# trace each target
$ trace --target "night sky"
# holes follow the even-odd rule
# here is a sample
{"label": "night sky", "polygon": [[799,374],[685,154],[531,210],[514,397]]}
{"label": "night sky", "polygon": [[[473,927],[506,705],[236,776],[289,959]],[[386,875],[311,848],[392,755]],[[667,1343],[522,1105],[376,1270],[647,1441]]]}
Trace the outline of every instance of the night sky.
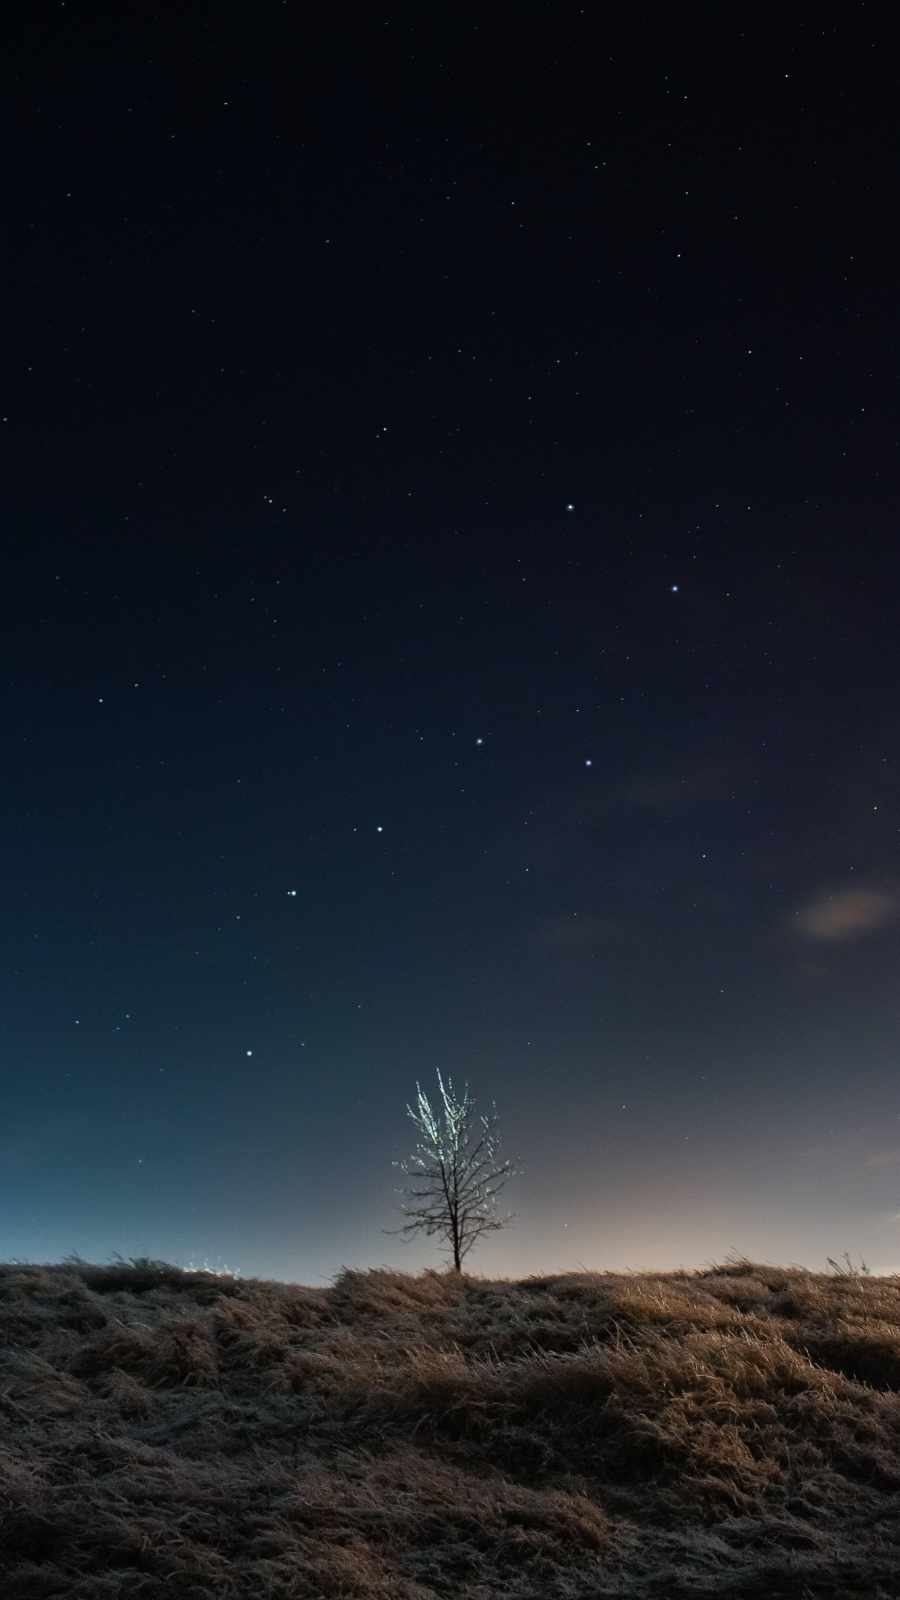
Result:
{"label": "night sky", "polygon": [[470,1258],[482,1272],[698,1264],[734,1252],[816,1266],[846,1250],[884,1271],[900,1267],[900,705],[897,61],[866,8],[846,7],[836,28],[727,8],[609,25],[600,7],[349,9],[311,23],[305,6],[263,3],[247,8],[31,6],[4,48],[3,743],[0,1257],[151,1255],[318,1283],[344,1265],[437,1263],[437,1247],[397,1240],[394,1160],[409,1150],[405,1100],[439,1068],[499,1107],[508,1150],[525,1168],[508,1193],[519,1218]]}

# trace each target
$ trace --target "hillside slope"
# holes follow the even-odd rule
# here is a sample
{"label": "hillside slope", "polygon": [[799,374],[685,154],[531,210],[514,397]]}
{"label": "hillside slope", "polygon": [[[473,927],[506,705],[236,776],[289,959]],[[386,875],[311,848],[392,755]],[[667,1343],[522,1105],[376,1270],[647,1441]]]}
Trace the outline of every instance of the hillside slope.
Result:
{"label": "hillside slope", "polygon": [[382,1600],[658,1597],[753,1596],[799,1600],[900,1595],[900,1280],[815,1275],[740,1262],[694,1275],[623,1276],[582,1273],[508,1283],[430,1273],[344,1272],[329,1290],[184,1273],[157,1263],[0,1267],[0,1593],[5,1597],[173,1597]]}

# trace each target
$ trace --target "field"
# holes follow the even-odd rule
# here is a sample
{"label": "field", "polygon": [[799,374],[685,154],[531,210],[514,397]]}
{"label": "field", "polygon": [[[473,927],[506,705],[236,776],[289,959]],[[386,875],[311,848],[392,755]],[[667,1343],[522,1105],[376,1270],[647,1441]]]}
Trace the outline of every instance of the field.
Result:
{"label": "field", "polygon": [[327,1600],[494,1600],[610,1600],[756,1596],[774,1600],[900,1597],[900,1279],[818,1274],[735,1261],[700,1273],[631,1276],[584,1273],[506,1282],[434,1273],[346,1272],[324,1290],[183,1271],[155,1262],[0,1267],[0,1588],[3,1599],[105,1597]]}

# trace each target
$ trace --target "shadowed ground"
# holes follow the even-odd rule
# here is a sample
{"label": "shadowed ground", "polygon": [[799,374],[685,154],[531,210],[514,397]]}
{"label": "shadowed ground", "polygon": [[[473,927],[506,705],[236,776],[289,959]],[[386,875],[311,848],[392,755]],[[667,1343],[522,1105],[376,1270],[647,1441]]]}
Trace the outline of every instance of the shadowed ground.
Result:
{"label": "shadowed ground", "polygon": [[6,1599],[97,1596],[411,1600],[480,1600],[747,1597],[861,1600],[900,1596],[900,1280],[814,1274],[737,1262],[697,1274],[627,1276],[583,1273],[513,1282],[430,1273],[344,1272],[330,1290],[239,1280],[141,1262],[131,1265],[0,1266],[0,1594]]}

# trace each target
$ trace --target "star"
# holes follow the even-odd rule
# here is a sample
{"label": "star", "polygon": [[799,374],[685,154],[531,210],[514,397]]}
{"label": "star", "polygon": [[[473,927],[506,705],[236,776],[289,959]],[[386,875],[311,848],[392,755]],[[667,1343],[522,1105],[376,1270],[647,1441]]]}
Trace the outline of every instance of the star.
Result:
{"label": "star", "polygon": [[376,831],[379,833],[383,833],[384,830],[382,825],[376,825]]}
{"label": "star", "polygon": [[573,503],[567,503],[565,508],[568,513],[574,512],[575,507]]}
{"label": "star", "polygon": [[253,1053],[253,1049],[246,1049],[244,1054],[248,1057],[252,1057]]}
{"label": "star", "polygon": [[679,584],[671,584],[671,593],[679,593]]}

